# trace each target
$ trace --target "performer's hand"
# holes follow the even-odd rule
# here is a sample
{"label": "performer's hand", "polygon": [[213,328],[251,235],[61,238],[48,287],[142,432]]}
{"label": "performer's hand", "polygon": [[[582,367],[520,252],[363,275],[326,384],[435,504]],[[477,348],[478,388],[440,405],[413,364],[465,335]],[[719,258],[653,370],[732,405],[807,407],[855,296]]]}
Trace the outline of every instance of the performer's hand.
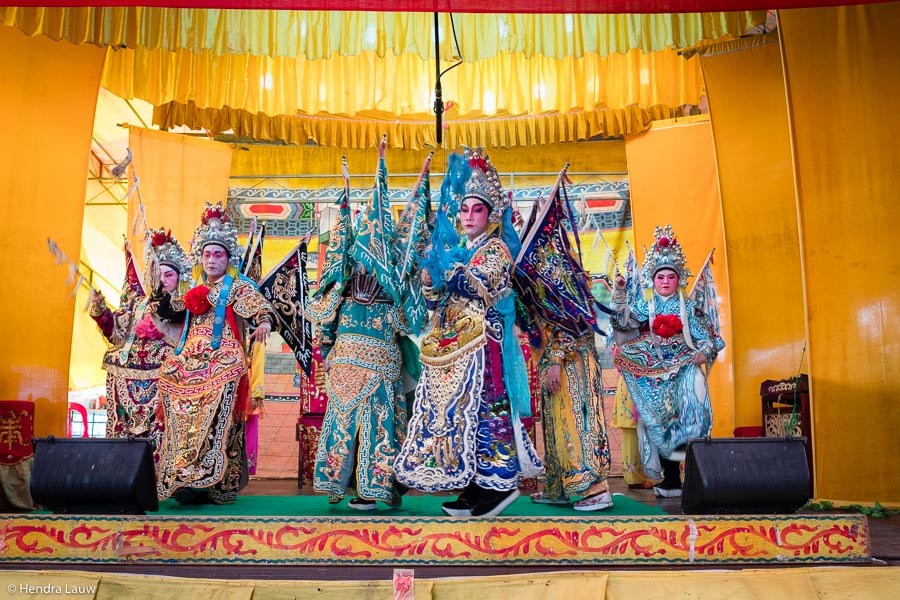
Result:
{"label": "performer's hand", "polygon": [[624,276],[620,273],[616,272],[614,276],[614,284],[616,289],[623,290],[626,288],[626,280]]}
{"label": "performer's hand", "polygon": [[330,359],[325,359],[323,362],[323,368],[326,373],[330,371],[332,365]]}
{"label": "performer's hand", "polygon": [[98,290],[92,288],[91,291],[90,303],[92,307],[99,309],[101,307],[105,304],[105,299],[102,293]]}
{"label": "performer's hand", "polygon": [[561,387],[561,366],[558,364],[553,364],[547,368],[545,385],[548,391],[552,394],[558,393]]}
{"label": "performer's hand", "polygon": [[427,269],[423,269],[421,273],[421,280],[424,285],[430,287],[432,286],[433,282],[432,278],[430,274]]}
{"label": "performer's hand", "polygon": [[707,359],[704,353],[697,351],[692,360],[693,364],[698,365],[696,366],[701,366],[707,362]]}
{"label": "performer's hand", "polygon": [[272,328],[271,323],[264,321],[258,326],[251,336],[254,341],[261,343],[266,343]]}
{"label": "performer's hand", "polygon": [[159,284],[153,291],[149,299],[152,302],[158,302],[163,299],[163,297],[168,293],[164,291],[162,283]]}

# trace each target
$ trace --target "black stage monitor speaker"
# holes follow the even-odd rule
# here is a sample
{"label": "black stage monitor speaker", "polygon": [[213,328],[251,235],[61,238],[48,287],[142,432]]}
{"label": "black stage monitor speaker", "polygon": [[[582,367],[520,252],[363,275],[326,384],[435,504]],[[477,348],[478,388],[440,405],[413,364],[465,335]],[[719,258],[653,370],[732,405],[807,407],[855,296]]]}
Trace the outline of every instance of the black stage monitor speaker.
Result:
{"label": "black stage monitor speaker", "polygon": [[793,513],[810,499],[810,476],[805,449],[807,440],[803,438],[733,438],[711,439],[693,439],[687,444],[682,503],[682,514],[780,514]]}
{"label": "black stage monitor speaker", "polygon": [[34,439],[34,456],[30,487],[31,495],[36,503],[56,513],[95,514],[140,514],[158,509],[152,447],[149,439],[124,439],[58,438],[51,437]]}

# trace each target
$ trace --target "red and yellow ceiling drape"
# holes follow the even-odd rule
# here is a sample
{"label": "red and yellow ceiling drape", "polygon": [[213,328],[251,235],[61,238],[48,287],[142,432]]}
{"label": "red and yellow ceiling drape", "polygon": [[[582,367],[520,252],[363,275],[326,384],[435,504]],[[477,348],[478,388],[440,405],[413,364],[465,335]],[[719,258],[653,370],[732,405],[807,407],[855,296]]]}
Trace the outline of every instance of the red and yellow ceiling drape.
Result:
{"label": "red and yellow ceiling drape", "polygon": [[[433,15],[425,13],[203,10],[129,7],[33,8],[0,8],[0,23],[34,35],[108,47],[102,84],[118,96],[143,99],[157,106],[153,121],[164,128],[181,125],[302,144],[313,138],[318,144],[372,147],[384,132],[392,132],[391,143],[414,149],[436,144],[432,109],[435,80]],[[571,141],[643,131],[653,119],[673,117],[681,105],[698,103],[703,91],[699,60],[679,57],[679,49],[738,36],[765,20],[765,12],[616,15],[580,14],[440,14],[442,69],[463,60],[442,78],[448,144],[512,146]],[[460,44],[458,53],[453,41],[453,30]]]}

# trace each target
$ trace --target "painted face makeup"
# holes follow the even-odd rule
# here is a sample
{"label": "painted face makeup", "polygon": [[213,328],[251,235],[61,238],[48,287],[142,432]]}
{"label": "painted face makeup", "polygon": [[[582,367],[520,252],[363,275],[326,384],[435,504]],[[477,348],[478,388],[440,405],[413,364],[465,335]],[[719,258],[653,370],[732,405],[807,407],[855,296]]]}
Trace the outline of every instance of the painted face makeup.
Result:
{"label": "painted face makeup", "polygon": [[161,282],[164,290],[170,293],[174,291],[178,284],[179,275],[177,271],[165,265],[161,265],[160,268],[161,278]]}
{"label": "painted face makeup", "polygon": [[460,220],[463,231],[470,241],[473,240],[485,232],[487,228],[490,210],[482,201],[476,198],[466,198],[463,203],[460,210]]}
{"label": "painted face makeup", "polygon": [[653,277],[653,282],[655,290],[660,296],[667,297],[675,293],[678,287],[679,278],[676,272],[670,269],[660,269]]}
{"label": "painted face makeup", "polygon": [[225,274],[228,264],[228,253],[224,248],[215,244],[209,244],[203,250],[201,257],[203,268],[208,280],[212,282],[216,282]]}

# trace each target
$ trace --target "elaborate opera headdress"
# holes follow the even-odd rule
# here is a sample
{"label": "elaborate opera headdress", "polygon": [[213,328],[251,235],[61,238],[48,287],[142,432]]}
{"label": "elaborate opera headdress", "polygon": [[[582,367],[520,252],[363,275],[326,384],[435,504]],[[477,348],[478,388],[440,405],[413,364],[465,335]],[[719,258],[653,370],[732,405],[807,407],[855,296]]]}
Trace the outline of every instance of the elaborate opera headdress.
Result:
{"label": "elaborate opera headdress", "polygon": [[681,244],[677,240],[672,229],[671,225],[666,225],[664,229],[657,226],[654,233],[655,241],[649,251],[645,250],[646,257],[641,268],[641,276],[644,287],[653,288],[653,278],[658,271],[664,269],[669,269],[675,272],[679,277],[679,287],[685,288],[692,273],[688,268]]}
{"label": "elaborate opera headdress", "polygon": [[154,253],[157,264],[167,266],[179,273],[179,282],[190,282],[192,264],[181,244],[172,236],[171,230],[159,229],[150,229],[148,233],[149,239],[148,255],[145,259],[145,263],[150,264],[149,252]]}
{"label": "elaborate opera headdress", "polygon": [[225,210],[220,202],[215,205],[208,203],[201,217],[201,222],[194,232],[191,244],[191,254],[195,265],[200,265],[203,250],[207,245],[214,244],[221,246],[226,250],[229,256],[229,266],[237,268],[240,264],[243,252],[238,242],[238,231],[227,215]]}
{"label": "elaborate opera headdress", "polygon": [[481,147],[474,150],[465,147],[464,156],[472,171],[466,183],[464,198],[476,198],[482,201],[491,208],[489,222],[493,224],[500,224],[504,211],[510,204],[510,196],[504,194],[497,170],[491,163]]}

